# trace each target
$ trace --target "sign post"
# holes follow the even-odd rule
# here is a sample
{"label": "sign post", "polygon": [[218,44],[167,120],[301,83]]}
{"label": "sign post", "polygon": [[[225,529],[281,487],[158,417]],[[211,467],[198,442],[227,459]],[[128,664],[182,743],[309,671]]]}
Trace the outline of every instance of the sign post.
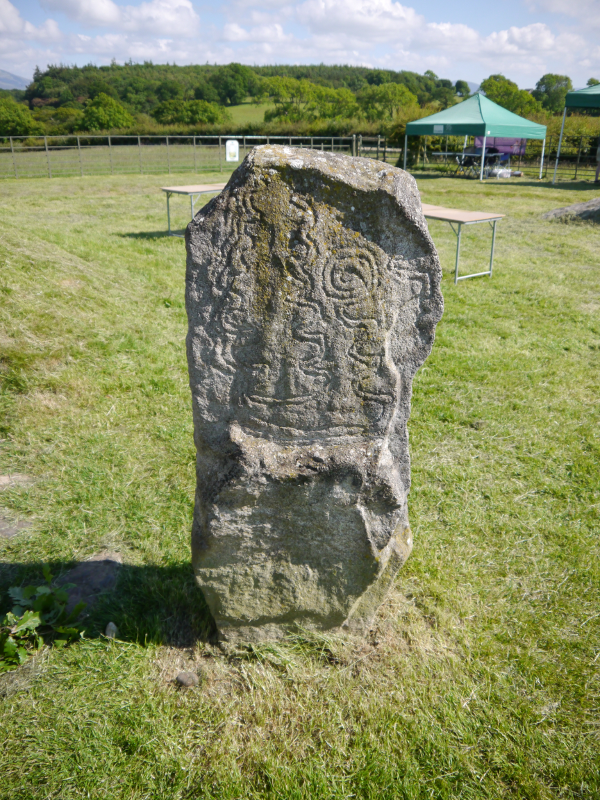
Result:
{"label": "sign post", "polygon": [[225,158],[226,162],[239,162],[239,142],[236,140],[227,140],[225,147]]}

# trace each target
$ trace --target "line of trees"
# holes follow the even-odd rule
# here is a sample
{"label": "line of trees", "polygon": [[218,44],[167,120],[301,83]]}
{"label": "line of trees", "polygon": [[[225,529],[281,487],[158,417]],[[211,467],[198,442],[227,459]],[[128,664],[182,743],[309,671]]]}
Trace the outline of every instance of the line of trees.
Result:
{"label": "line of trees", "polygon": [[13,90],[0,96],[4,109],[0,131],[5,135],[56,133],[138,127],[147,130],[153,126],[204,126],[225,125],[232,121],[227,109],[248,101],[268,105],[264,124],[273,126],[307,124],[327,120],[352,120],[365,123],[389,122],[401,106],[445,108],[470,94],[466,81],[450,82],[429,71],[423,75],[407,71],[377,70],[361,67],[319,65],[315,66],[251,67],[233,63],[222,66],[201,65],[185,66],[144,64],[74,67],[52,66],[43,72],[36,68],[32,83],[23,91]]}
{"label": "line of trees", "polygon": [[[72,67],[52,66],[43,72],[36,68],[32,83],[23,91],[0,92],[0,136],[33,135],[116,130],[147,133],[170,129],[206,131],[220,126],[243,132],[238,125],[232,127],[231,108],[248,101],[265,105],[264,123],[244,132],[327,132],[332,135],[353,132],[379,132],[396,136],[407,122],[446,108],[469,97],[470,91],[467,81],[451,82],[428,71],[421,75],[413,72],[326,65],[250,67],[234,63],[222,66],[201,65],[183,66],[130,63],[123,65]],[[500,73],[485,79],[480,88],[490,99],[514,113],[543,122],[562,112],[565,94],[574,87],[568,75],[544,74],[533,90],[523,90]],[[587,84],[599,83],[594,77]]]}

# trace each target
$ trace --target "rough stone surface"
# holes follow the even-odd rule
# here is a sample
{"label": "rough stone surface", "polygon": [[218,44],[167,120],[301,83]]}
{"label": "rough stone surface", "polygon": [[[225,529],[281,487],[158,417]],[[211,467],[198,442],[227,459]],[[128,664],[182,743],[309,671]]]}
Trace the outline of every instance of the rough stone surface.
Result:
{"label": "rough stone surface", "polygon": [[180,672],[176,677],[176,681],[179,685],[183,687],[188,688],[194,687],[199,685],[199,678],[197,674],[192,672]]}
{"label": "rough stone surface", "polygon": [[600,197],[589,201],[555,209],[543,215],[544,219],[555,220],[565,222],[575,222],[580,221],[600,223]]}
{"label": "rough stone surface", "polygon": [[107,638],[114,639],[118,636],[118,627],[111,620],[106,626],[105,631],[105,635]]}
{"label": "rough stone surface", "polygon": [[187,343],[197,451],[197,492],[191,545],[195,571],[223,641],[238,642],[277,639],[294,625],[323,630],[341,627],[361,633],[369,626],[392,581],[413,547],[407,511],[410,470],[407,428],[413,375],[429,353],[443,306],[439,260],[425,224],[415,180],[406,173],[377,161],[286,147],[256,147],[231,178],[225,190],[202,209],[188,227],[186,294],[189,328]]}

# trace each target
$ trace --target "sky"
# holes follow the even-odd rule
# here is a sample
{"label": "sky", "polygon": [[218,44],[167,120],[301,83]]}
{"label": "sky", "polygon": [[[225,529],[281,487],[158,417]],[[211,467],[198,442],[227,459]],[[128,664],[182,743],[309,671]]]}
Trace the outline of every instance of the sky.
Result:
{"label": "sky", "polygon": [[239,62],[249,64],[350,64],[420,72],[432,70],[441,77],[478,83],[491,74],[502,73],[523,88],[532,88],[543,74],[550,72],[570,75],[576,88],[583,87],[591,76],[600,79],[600,0],[505,0],[483,4],[467,0],[425,0],[407,5],[391,0],[128,0],[0,0],[0,68],[30,80],[36,64],[43,70],[48,64],[109,64],[111,60],[141,62],[191,64]]}

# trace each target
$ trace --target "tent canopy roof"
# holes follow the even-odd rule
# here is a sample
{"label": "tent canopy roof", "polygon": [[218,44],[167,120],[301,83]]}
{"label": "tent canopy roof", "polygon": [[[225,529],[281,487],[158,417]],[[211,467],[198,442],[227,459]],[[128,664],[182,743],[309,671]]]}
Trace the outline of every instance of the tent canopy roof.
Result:
{"label": "tent canopy roof", "polygon": [[523,118],[501,107],[480,93],[445,110],[419,120],[406,124],[406,135],[466,135],[521,138],[528,139],[546,139],[546,127]]}
{"label": "tent canopy roof", "polygon": [[581,108],[600,108],[600,85],[594,85],[586,88],[575,91],[571,91],[567,93],[565,103],[566,107]]}

